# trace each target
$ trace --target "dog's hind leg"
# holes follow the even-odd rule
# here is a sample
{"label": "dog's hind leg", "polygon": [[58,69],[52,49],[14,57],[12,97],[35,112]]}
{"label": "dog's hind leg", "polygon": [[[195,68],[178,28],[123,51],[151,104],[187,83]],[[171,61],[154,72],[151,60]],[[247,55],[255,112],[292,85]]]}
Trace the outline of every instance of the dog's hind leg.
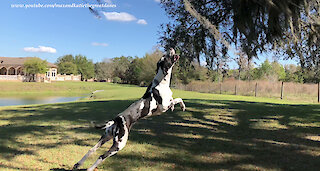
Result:
{"label": "dog's hind leg", "polygon": [[128,137],[126,134],[122,139],[119,139],[118,136],[113,139],[113,144],[109,150],[104,154],[100,156],[96,162],[89,168],[88,167],[87,171],[92,171],[102,162],[107,158],[112,156],[116,154],[116,153],[122,149],[123,149],[126,144]]}
{"label": "dog's hind leg", "polygon": [[173,107],[174,105],[179,103],[180,104],[180,108],[184,111],[185,111],[186,107],[182,99],[180,98],[176,98],[175,100],[174,98],[172,104],[173,102]]}
{"label": "dog's hind leg", "polygon": [[109,136],[103,135],[95,146],[91,148],[81,160],[74,165],[73,170],[74,170],[78,169],[91,154],[92,154],[105,143],[111,139],[112,137],[113,136]]}

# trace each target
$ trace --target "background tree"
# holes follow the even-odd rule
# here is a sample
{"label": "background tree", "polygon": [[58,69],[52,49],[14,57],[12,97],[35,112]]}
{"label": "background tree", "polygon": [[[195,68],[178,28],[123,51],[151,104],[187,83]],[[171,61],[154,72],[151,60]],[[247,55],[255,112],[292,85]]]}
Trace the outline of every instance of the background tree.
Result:
{"label": "background tree", "polygon": [[29,81],[35,81],[35,78],[36,74],[45,74],[48,69],[48,65],[47,61],[43,60],[39,59],[41,58],[34,57],[34,58],[27,59],[24,63],[24,67],[25,73],[31,76]]}
{"label": "background tree", "polygon": [[74,59],[73,55],[69,54],[70,55],[65,55],[61,57],[58,58],[56,64],[58,67],[58,73],[62,74],[66,74],[68,75],[72,74],[76,75],[79,74],[78,71],[77,67],[75,63],[75,59]]}
{"label": "background tree", "polygon": [[94,65],[92,61],[87,59],[88,58],[82,55],[78,55],[74,57],[73,55],[65,55],[63,56],[58,58],[56,63],[58,66],[58,72],[62,74],[73,74],[78,75],[76,74],[81,74],[81,81],[86,80],[94,77],[95,70],[94,69]]}
{"label": "background tree", "polygon": [[133,59],[128,68],[126,72],[126,77],[127,75],[126,81],[127,79],[129,84],[140,85],[142,81],[140,76],[143,71],[143,69],[141,63],[141,59],[136,57],[136,58]]}
{"label": "background tree", "polygon": [[301,67],[297,67],[296,65],[292,64],[288,65],[285,65],[285,71],[286,75],[285,80],[287,82],[295,82],[302,83],[303,81],[303,79],[302,74],[303,76],[301,69]]}
{"label": "background tree", "polygon": [[278,62],[277,61],[273,61],[271,64],[272,68],[272,75],[275,75],[276,81],[285,81],[286,75],[285,69],[284,69],[283,65],[282,65]]}
{"label": "background tree", "polygon": [[120,81],[124,83],[130,82],[127,79],[126,75],[127,71],[129,68],[129,66],[133,59],[134,58],[130,57],[120,56],[122,57],[117,57],[112,59],[113,67],[114,67],[113,76],[118,78],[122,80]]}
{"label": "background tree", "polygon": [[58,66],[58,70],[60,74],[64,74],[69,75],[74,74],[75,76],[78,72],[76,64],[75,64],[71,62],[63,62],[65,63],[60,63]]}
{"label": "background tree", "polygon": [[94,65],[92,61],[87,59],[85,56],[80,55],[76,55],[74,59],[74,61],[77,67],[78,73],[81,74],[81,79],[82,81],[90,79],[94,77]]}
{"label": "background tree", "polygon": [[269,61],[268,59],[266,60],[262,63],[258,69],[258,78],[260,79],[264,79],[268,80],[272,79],[273,81],[272,76],[273,78],[272,66]]}
{"label": "background tree", "polygon": [[99,81],[111,79],[113,78],[113,65],[110,60],[106,60],[103,62],[99,62],[95,64],[95,78]]}
{"label": "background tree", "polygon": [[286,79],[286,73],[284,68],[281,64],[276,61],[274,61],[270,63],[268,59],[267,59],[258,67],[253,69],[251,72],[252,76],[253,79],[257,80],[261,80],[278,81],[285,81]]}
{"label": "background tree", "polygon": [[126,72],[127,79],[129,83],[143,86],[147,86],[153,79],[155,74],[156,74],[157,63],[159,59],[163,56],[163,53],[157,48],[155,48],[151,53],[147,53],[141,58],[137,58],[139,57],[134,58],[130,64],[127,71]]}
{"label": "background tree", "polygon": [[71,62],[74,63],[74,56],[70,54],[62,56],[57,59],[56,64],[59,65],[61,63],[67,62]]}
{"label": "background tree", "polygon": [[164,55],[159,49],[155,49],[154,51],[150,53],[146,53],[144,57],[140,60],[141,62],[139,63],[141,68],[142,72],[140,72],[139,80],[141,81],[142,85],[148,86],[153,79],[156,73],[157,63],[162,56]]}

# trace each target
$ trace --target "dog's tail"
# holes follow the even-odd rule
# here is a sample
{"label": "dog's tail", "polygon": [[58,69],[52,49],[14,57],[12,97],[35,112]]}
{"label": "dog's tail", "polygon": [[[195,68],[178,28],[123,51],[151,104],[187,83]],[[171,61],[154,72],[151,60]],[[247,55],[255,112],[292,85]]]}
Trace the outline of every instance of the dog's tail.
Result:
{"label": "dog's tail", "polygon": [[97,124],[93,123],[95,128],[98,129],[106,129],[112,126],[113,124],[114,126],[114,121],[112,120],[110,121],[108,121],[102,124]]}
{"label": "dog's tail", "polygon": [[94,127],[97,129],[104,129],[106,127],[106,123],[102,123],[104,124],[94,124]]}

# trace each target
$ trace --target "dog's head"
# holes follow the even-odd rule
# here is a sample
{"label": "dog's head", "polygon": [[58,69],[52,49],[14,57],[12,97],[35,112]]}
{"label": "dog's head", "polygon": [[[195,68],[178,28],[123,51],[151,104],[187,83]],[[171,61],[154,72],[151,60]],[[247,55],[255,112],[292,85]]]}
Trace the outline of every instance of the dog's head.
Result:
{"label": "dog's head", "polygon": [[170,48],[169,52],[160,59],[157,64],[157,71],[158,73],[161,68],[161,70],[165,76],[168,74],[168,70],[171,69],[178,60],[180,57],[179,55],[175,54],[175,50],[172,48]]}

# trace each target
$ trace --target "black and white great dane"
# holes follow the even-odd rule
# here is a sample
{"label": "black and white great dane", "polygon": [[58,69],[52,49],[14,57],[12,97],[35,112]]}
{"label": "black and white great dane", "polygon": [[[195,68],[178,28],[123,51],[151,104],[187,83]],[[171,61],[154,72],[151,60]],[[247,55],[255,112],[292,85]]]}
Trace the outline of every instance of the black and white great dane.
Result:
{"label": "black and white great dane", "polygon": [[124,148],[126,144],[130,130],[134,123],[140,119],[146,117],[163,113],[169,109],[174,110],[174,105],[179,103],[182,110],[184,111],[186,107],[182,99],[180,98],[173,99],[172,94],[170,87],[170,83],[172,68],[179,58],[179,55],[176,55],[174,50],[172,47],[169,52],[160,59],[157,64],[157,72],[151,84],[150,84],[142,98],[129,106],[126,110],[119,114],[112,120],[108,121],[101,125],[94,126],[99,129],[103,129],[106,131],[95,146],[89,150],[85,156],[81,160],[75,164],[73,168],[74,170],[79,168],[89,156],[105,143],[113,137],[113,144],[109,150],[105,154],[101,155],[95,163],[91,167],[86,170],[92,171],[102,162],[108,157],[115,155],[119,151]]}

